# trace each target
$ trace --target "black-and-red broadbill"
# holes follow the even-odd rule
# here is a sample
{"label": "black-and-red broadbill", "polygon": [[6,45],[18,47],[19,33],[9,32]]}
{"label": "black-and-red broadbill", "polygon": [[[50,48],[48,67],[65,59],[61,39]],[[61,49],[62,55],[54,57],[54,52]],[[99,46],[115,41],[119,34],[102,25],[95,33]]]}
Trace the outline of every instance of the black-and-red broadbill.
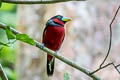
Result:
{"label": "black-and-red broadbill", "polygon": [[[64,39],[65,35],[65,28],[64,27],[65,23],[71,20],[71,18],[64,17],[60,15],[57,15],[53,17],[47,21],[46,26],[43,33],[43,39],[42,44],[43,42],[44,46],[54,51],[58,51]],[[49,76],[53,75],[54,69],[54,67],[55,57],[51,56],[52,55],[47,54],[47,75]]]}

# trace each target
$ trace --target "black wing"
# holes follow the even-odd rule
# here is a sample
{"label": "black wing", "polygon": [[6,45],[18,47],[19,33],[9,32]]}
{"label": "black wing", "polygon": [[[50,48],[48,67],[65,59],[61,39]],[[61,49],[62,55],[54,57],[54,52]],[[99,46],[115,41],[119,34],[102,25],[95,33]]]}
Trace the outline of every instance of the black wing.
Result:
{"label": "black wing", "polygon": [[65,37],[65,32],[63,38],[62,42],[63,42]]}
{"label": "black wing", "polygon": [[42,38],[42,44],[44,40],[44,37],[46,30],[48,27],[49,26],[46,26],[43,32],[43,37],[42,35],[43,40]]}

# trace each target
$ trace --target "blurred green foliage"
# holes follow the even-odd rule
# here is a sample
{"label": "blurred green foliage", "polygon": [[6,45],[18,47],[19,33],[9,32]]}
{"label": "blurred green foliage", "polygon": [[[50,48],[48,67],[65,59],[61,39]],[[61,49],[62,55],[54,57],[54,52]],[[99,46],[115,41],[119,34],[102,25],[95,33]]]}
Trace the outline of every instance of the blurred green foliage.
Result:
{"label": "blurred green foliage", "polygon": [[16,72],[12,70],[11,69],[6,67],[5,69],[4,67],[4,69],[9,80],[16,80]]}
{"label": "blurred green foliage", "polygon": [[5,23],[9,25],[10,26],[14,26],[15,28],[16,24],[16,10],[17,6],[14,4],[12,4],[2,3],[2,5],[0,9],[0,21]]}
{"label": "blurred green foliage", "polygon": [[[16,52],[16,48],[14,47],[17,46],[12,44],[9,46],[13,46],[11,47],[1,46],[0,44],[0,63],[2,64],[3,68],[7,75],[9,80],[16,80],[16,74],[14,66],[15,67]],[[2,5],[0,9],[0,22],[2,22],[10,26],[14,26],[12,27],[16,28],[16,20],[17,20],[16,16],[16,12],[17,6],[14,4],[12,4],[2,3]],[[0,29],[0,42],[7,43],[8,43],[8,41],[6,33],[4,30]]]}
{"label": "blurred green foliage", "polygon": [[2,1],[0,0],[0,8],[2,4]]}
{"label": "blurred green foliage", "polygon": [[13,4],[3,3],[1,9],[0,10],[7,11],[13,11],[13,10],[15,6],[15,4]]}
{"label": "blurred green foliage", "polygon": [[70,80],[69,75],[68,73],[64,73],[64,80]]}

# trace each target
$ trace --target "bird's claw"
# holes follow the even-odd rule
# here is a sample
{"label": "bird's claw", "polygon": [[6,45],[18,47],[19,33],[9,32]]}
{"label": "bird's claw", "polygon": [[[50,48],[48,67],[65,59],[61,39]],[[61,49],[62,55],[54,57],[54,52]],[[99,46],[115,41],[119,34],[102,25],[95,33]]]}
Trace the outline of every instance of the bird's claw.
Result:
{"label": "bird's claw", "polygon": [[60,53],[58,52],[60,51],[56,51],[56,54]]}
{"label": "bird's claw", "polygon": [[44,48],[44,44],[43,42],[40,46],[40,48]]}

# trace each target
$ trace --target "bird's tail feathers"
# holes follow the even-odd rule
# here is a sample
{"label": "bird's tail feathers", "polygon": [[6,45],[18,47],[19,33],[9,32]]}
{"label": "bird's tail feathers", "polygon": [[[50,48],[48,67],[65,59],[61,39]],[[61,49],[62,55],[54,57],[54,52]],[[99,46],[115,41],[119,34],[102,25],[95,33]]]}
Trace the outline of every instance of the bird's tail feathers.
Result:
{"label": "bird's tail feathers", "polygon": [[[55,57],[51,57],[53,58],[51,59],[50,60],[47,54],[47,74],[48,76],[52,76],[54,71],[54,67]],[[49,54],[49,56],[50,56],[50,55]]]}

